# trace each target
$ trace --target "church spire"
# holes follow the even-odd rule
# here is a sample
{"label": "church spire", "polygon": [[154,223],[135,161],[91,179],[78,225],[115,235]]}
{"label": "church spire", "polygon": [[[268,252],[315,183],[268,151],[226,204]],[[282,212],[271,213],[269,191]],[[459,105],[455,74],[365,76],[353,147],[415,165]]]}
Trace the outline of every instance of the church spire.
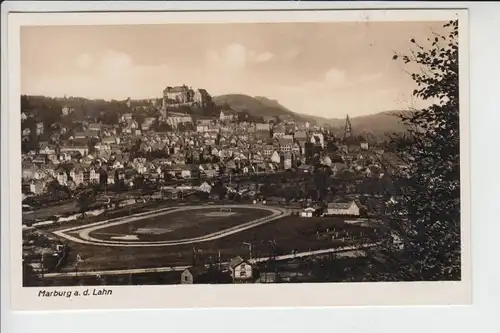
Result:
{"label": "church spire", "polygon": [[346,117],[345,130],[344,134],[344,138],[350,138],[352,135],[352,127],[351,122],[348,114]]}

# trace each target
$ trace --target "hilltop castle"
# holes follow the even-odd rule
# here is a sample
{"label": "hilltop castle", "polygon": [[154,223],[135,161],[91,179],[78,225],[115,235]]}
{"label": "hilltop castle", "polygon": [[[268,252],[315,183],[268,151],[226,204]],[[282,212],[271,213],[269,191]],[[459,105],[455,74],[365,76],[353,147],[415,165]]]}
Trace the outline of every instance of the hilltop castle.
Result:
{"label": "hilltop castle", "polygon": [[165,88],[163,92],[162,113],[164,117],[167,117],[167,107],[191,106],[196,105],[202,107],[209,105],[207,104],[213,101],[209,93],[204,89],[193,89],[185,85],[180,86],[172,87],[169,86]]}

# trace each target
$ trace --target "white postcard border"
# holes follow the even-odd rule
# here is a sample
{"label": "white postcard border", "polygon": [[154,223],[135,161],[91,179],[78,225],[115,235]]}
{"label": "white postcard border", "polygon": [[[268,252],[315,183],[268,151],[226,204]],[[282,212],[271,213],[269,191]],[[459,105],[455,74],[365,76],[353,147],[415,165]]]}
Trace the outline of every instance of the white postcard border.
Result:
{"label": "white postcard border", "polygon": [[[160,24],[172,19],[181,22],[197,20],[207,21],[217,16],[217,21],[270,21],[277,17],[276,13],[264,12],[212,13],[175,13],[159,14],[141,13],[113,14],[106,17],[100,14],[29,14],[19,14],[19,21],[9,16],[9,45],[8,50],[9,86],[8,115],[5,116],[9,125],[7,167],[8,178],[2,180],[9,183],[9,213],[11,289],[11,305],[14,310],[45,310],[155,308],[266,307],[283,307],[369,305],[415,305],[466,304],[471,302],[470,229],[470,168],[469,99],[468,31],[467,12],[460,11],[460,70],[461,146],[462,208],[462,243],[463,251],[462,264],[463,278],[461,282],[405,283],[377,283],[246,285],[160,286],[112,286],[113,297],[69,298],[37,298],[38,290],[84,290],[88,287],[23,288],[21,284],[21,224],[19,219],[21,215],[20,152],[17,139],[20,134],[20,102],[20,76],[14,73],[19,73],[19,24],[79,24],[85,20],[89,24],[139,24],[141,20],[150,24]],[[279,21],[299,20],[310,21],[317,17],[321,20],[350,20],[368,19],[372,21],[401,19],[410,20],[449,20],[457,11],[440,12],[420,11],[365,11],[354,12],[281,12],[279,16],[286,16]]]}

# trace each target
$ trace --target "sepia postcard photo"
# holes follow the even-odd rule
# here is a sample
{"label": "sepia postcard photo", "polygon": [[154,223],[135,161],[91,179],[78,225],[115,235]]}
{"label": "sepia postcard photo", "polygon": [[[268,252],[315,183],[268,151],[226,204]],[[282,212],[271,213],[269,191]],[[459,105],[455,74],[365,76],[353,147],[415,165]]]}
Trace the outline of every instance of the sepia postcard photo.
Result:
{"label": "sepia postcard photo", "polygon": [[12,303],[15,309],[39,310],[87,308],[291,306],[461,304],[470,302],[470,206],[467,12],[447,10],[263,12],[12,14],[9,18],[9,158]]}

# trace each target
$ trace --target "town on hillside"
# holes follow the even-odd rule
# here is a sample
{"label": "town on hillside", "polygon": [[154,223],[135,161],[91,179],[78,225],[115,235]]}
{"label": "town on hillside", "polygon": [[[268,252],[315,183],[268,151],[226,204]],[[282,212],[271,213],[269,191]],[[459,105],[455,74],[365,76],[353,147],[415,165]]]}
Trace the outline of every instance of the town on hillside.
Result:
{"label": "town on hillside", "polygon": [[[104,101],[67,97],[55,99],[38,96],[22,96],[22,171],[23,255],[26,285],[109,284],[130,284],[341,281],[358,278],[368,264],[362,249],[381,242],[397,243],[397,238],[379,221],[396,201],[391,171],[404,166],[385,145],[357,134],[347,114],[341,134],[328,127],[284,117],[259,117],[243,111],[233,111],[230,105],[217,106],[207,91],[182,85],[164,88],[162,98],[146,100]],[[105,255],[80,240],[104,246],[109,243],[122,242],[125,248],[135,242],[178,242],[178,246],[166,247],[168,254],[137,252],[138,260],[118,254]],[[85,235],[85,226],[96,221],[119,220],[131,216],[146,224],[119,228],[111,227],[105,232]],[[129,273],[100,276],[92,270],[135,268]],[[68,228],[79,231],[78,237],[65,232]],[[323,263],[336,259],[335,269]],[[242,228],[249,223],[255,224],[255,228]],[[206,242],[202,237],[213,237],[214,241]],[[161,219],[151,217],[164,212]],[[167,273],[162,267],[172,267]]]}

